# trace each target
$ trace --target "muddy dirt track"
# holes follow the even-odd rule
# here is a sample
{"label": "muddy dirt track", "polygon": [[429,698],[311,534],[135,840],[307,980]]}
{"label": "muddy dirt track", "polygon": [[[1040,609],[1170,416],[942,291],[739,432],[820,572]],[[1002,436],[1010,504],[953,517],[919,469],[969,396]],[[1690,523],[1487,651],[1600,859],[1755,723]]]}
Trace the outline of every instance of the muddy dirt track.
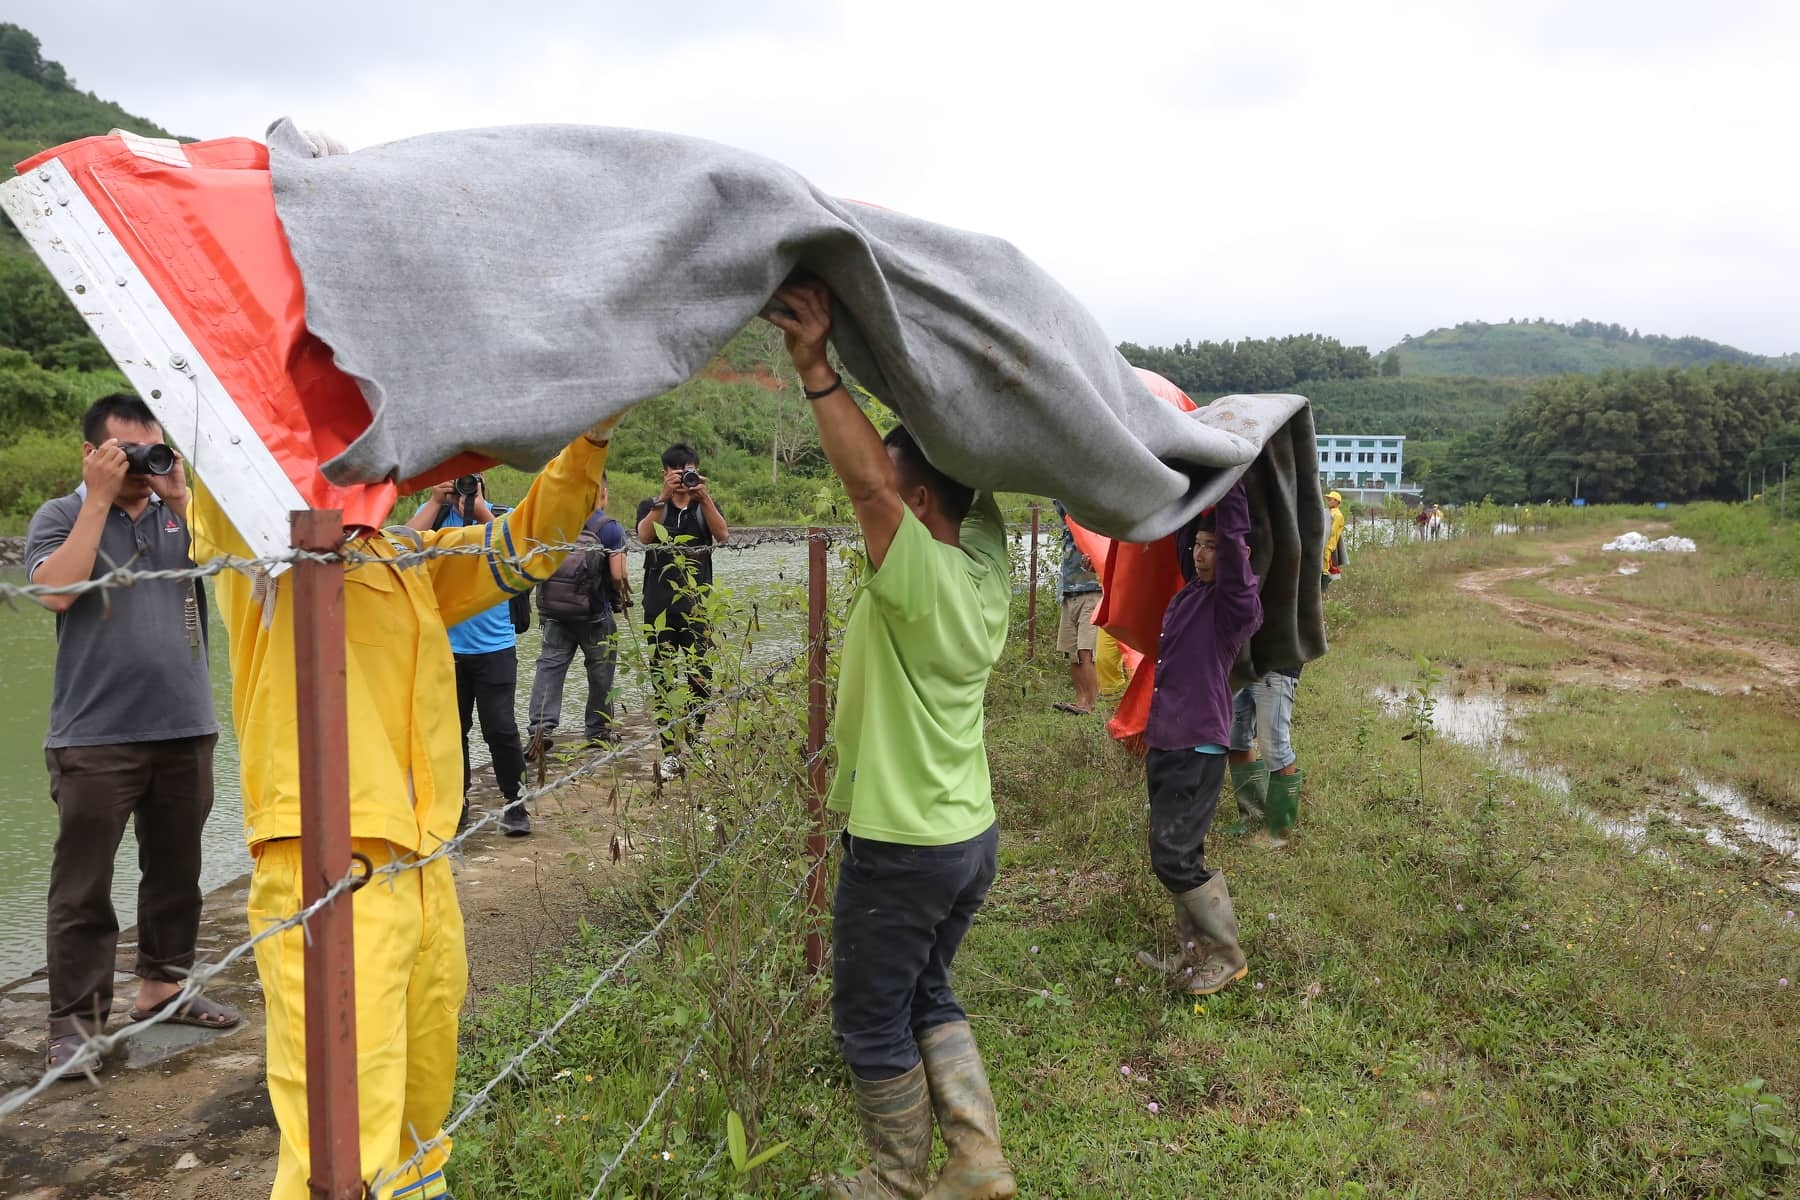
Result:
{"label": "muddy dirt track", "polygon": [[[247,954],[207,992],[238,1007],[247,1017],[241,1028],[222,1035],[164,1026],[151,1031],[101,1074],[99,1083],[66,1082],[0,1127],[0,1196],[25,1200],[232,1200],[267,1195],[272,1182],[278,1141],[263,1079],[262,1007],[253,962]],[[607,852],[615,828],[613,778],[606,775],[591,786],[570,787],[536,803],[531,838],[504,839],[490,826],[472,837],[454,867],[467,931],[471,1005],[503,984],[522,980],[575,936],[578,920],[593,890],[613,886],[631,860],[614,867]],[[27,1085],[41,1073],[47,995],[42,974],[0,988],[0,1094]],[[246,877],[209,895],[202,921],[200,958],[214,958],[245,938]],[[133,933],[121,936],[114,1030],[122,1024],[135,984],[126,976],[136,950]],[[654,796],[651,757],[622,762],[618,784],[635,797]],[[490,782],[472,796],[477,807],[499,801]],[[627,719],[627,737],[642,735]]]}
{"label": "muddy dirt track", "polygon": [[[1791,705],[1800,686],[1800,647],[1794,642],[1795,629],[1775,627],[1735,621],[1726,627],[1707,615],[1631,603],[1607,594],[1599,583],[1628,560],[1622,555],[1572,579],[1557,572],[1580,565],[1568,551],[1596,546],[1595,534],[1587,533],[1580,542],[1547,547],[1552,561],[1541,565],[1489,569],[1469,573],[1456,582],[1459,589],[1484,600],[1516,622],[1572,644],[1576,653],[1558,672],[1566,681],[1656,685],[1669,681],[1723,694],[1775,689],[1786,693]],[[1544,589],[1578,601],[1579,609],[1532,598],[1510,585],[1540,579]]]}

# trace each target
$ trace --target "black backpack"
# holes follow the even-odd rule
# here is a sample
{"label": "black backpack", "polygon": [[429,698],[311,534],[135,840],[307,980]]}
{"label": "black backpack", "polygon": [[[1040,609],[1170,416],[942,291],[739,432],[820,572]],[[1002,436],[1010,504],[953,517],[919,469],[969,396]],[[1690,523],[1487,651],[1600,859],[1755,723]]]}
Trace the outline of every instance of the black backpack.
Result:
{"label": "black backpack", "polygon": [[542,617],[571,624],[582,624],[602,619],[611,612],[611,588],[607,553],[595,534],[585,529],[577,537],[578,549],[573,551],[551,577],[536,587],[538,611]]}

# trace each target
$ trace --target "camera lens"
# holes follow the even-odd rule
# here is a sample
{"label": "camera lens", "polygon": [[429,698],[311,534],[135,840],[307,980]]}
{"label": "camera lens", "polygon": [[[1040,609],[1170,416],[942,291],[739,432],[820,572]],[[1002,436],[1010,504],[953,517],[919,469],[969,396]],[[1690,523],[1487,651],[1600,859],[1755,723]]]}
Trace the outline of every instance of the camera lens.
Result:
{"label": "camera lens", "polygon": [[453,486],[456,494],[466,497],[474,497],[478,490],[479,483],[477,475],[465,475],[456,479]]}
{"label": "camera lens", "polygon": [[681,475],[681,481],[683,488],[694,489],[700,487],[703,479],[696,470],[689,468],[683,471]]}
{"label": "camera lens", "polygon": [[173,468],[176,460],[172,448],[163,443],[120,443],[120,449],[126,454],[129,474],[166,476]]}

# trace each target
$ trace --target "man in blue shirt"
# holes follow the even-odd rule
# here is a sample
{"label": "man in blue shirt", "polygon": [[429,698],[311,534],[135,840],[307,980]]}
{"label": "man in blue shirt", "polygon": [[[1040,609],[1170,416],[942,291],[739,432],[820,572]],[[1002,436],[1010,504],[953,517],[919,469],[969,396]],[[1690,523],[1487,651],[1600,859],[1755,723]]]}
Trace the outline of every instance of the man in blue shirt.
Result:
{"label": "man in blue shirt", "polygon": [[[503,602],[447,630],[455,660],[456,698],[461,724],[464,777],[463,823],[470,817],[467,795],[471,774],[467,739],[477,712],[505,804],[498,824],[507,837],[522,837],[531,833],[530,817],[519,797],[526,767],[514,710],[517,673],[516,634],[508,602]],[[458,492],[456,480],[435,485],[428,500],[406,524],[419,531],[494,521],[495,513],[486,500],[480,475],[462,477],[474,481],[473,493]]]}

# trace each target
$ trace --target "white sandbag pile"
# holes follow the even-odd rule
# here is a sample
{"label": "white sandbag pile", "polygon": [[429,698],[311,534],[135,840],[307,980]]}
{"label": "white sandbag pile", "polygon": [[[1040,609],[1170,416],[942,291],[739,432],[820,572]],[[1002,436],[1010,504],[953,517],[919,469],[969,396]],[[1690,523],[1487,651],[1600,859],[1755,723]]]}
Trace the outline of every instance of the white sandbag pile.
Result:
{"label": "white sandbag pile", "polygon": [[1697,545],[1693,540],[1683,537],[1671,536],[1655,540],[1648,539],[1636,531],[1632,531],[1602,545],[1602,550],[1608,552],[1643,553],[1667,552],[1672,553],[1692,553],[1697,551]]}

